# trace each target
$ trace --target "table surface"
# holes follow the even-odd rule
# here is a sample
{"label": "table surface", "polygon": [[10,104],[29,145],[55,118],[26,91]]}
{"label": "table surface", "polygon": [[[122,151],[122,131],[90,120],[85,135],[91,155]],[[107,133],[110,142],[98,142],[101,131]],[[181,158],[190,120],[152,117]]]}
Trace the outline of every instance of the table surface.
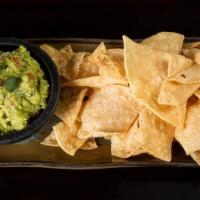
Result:
{"label": "table surface", "polygon": [[[61,0],[52,1],[46,0],[33,0],[29,1],[21,0],[16,1],[10,0],[0,2],[0,16],[1,20],[0,37],[38,38],[59,37],[75,37],[120,39],[122,34],[126,34],[133,38],[143,38],[159,31],[174,31],[182,33],[188,36],[200,36],[200,1],[190,0],[153,0],[149,1],[141,0],[125,0],[121,1],[111,0],[86,0],[82,1],[68,0],[69,1]],[[91,171],[71,171],[44,169],[6,168],[0,170],[0,195],[1,199],[87,199],[151,199],[155,200],[160,199],[199,199],[200,195],[200,169],[157,168],[139,169],[122,169]]]}

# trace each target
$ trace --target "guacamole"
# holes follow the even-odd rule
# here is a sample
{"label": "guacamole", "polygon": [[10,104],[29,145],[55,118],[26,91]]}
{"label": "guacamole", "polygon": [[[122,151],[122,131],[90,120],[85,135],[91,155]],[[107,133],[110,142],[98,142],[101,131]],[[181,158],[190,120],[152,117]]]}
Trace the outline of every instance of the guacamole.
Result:
{"label": "guacamole", "polygon": [[47,81],[44,77],[44,73],[41,69],[39,64],[30,54],[24,46],[20,46],[19,48],[13,51],[9,52],[0,52],[0,133],[6,133],[12,131],[20,130],[26,127],[30,118],[37,115],[41,109],[45,109],[47,105],[46,102],[48,95],[48,91],[49,85]]}

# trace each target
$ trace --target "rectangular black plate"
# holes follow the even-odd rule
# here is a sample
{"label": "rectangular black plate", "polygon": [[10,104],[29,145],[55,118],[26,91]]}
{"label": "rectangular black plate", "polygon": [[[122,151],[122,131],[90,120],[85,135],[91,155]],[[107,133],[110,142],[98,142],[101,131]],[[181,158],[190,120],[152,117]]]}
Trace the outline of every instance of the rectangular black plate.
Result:
{"label": "rectangular black plate", "polygon": [[[104,140],[98,140],[99,145],[98,149],[90,151],[85,151],[79,150],[74,157],[72,157],[63,152],[60,148],[54,147],[50,147],[44,146],[39,144],[38,138],[32,138],[32,139],[18,144],[8,145],[0,145],[0,167],[41,167],[46,168],[69,169],[103,169],[110,168],[133,167],[199,167],[191,158],[186,156],[182,148],[176,143],[174,143],[173,148],[173,159],[170,163],[158,160],[148,155],[141,155],[127,159],[122,159],[111,156],[110,148],[110,144],[105,142]],[[74,51],[92,51],[99,43],[103,41],[108,48],[113,48],[122,47],[122,40],[89,39],[72,39],[64,38],[62,39],[29,39],[29,41],[38,45],[43,43],[47,43],[55,47],[61,47],[67,44],[71,44]],[[188,38],[187,41],[195,41],[200,40],[200,38]],[[50,132],[46,130],[51,128],[51,125],[49,125],[44,133]],[[52,119],[50,124],[54,123],[54,116]]]}

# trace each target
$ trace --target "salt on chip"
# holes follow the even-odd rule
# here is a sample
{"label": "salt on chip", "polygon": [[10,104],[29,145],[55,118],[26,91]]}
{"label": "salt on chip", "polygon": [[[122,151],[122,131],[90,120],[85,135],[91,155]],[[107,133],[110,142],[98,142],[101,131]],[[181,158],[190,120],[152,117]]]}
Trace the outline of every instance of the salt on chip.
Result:
{"label": "salt on chip", "polygon": [[76,120],[82,105],[83,100],[86,94],[87,90],[86,88],[82,89],[74,88],[66,88],[61,91],[61,97],[57,107],[55,111],[56,116],[66,123],[67,125],[71,127],[75,122]]}
{"label": "salt on chip", "polygon": [[182,127],[185,119],[186,105],[175,106],[161,105],[157,102],[158,94],[159,96],[161,86],[165,79],[167,79],[167,76],[169,68],[174,68],[181,69],[191,64],[190,60],[189,60],[182,56],[154,50],[145,46],[141,44],[137,44],[127,37],[123,35],[124,45],[125,67],[128,80],[133,93],[133,97],[138,101],[144,105],[153,112],[159,117],[163,120],[175,126]]}
{"label": "salt on chip", "polygon": [[135,139],[138,143],[142,145],[143,149],[148,153],[162,160],[169,161],[171,160],[171,151],[175,128],[166,122],[157,117],[155,114],[145,108],[139,113],[139,130],[136,132]]}
{"label": "salt on chip", "polygon": [[92,93],[87,102],[84,106],[81,115],[81,119],[82,123],[81,130],[90,131],[118,132],[126,132],[129,128],[138,115],[138,113],[141,107],[132,97],[130,88],[125,86],[116,85],[112,85],[99,89],[101,90],[95,90],[93,94]]}
{"label": "salt on chip", "polygon": [[77,130],[72,131],[69,126],[68,126],[62,122],[61,122],[52,127],[55,134],[56,139],[59,145],[63,151],[64,151],[68,154],[72,156],[74,156],[77,150],[81,148],[86,141],[85,139],[81,139],[77,137]]}
{"label": "salt on chip", "polygon": [[184,128],[177,128],[175,132],[175,137],[176,139],[181,145],[185,151],[187,155],[188,155],[198,150],[200,150],[200,122],[199,124],[200,118],[200,101],[197,102],[192,104],[188,106],[186,119],[185,126]]}
{"label": "salt on chip", "polygon": [[193,63],[200,64],[200,49],[196,48],[192,48],[190,49],[183,49],[182,51],[183,55],[184,55],[189,58],[193,60],[195,62]]}
{"label": "salt on chip", "polygon": [[167,52],[176,54],[180,54],[182,48],[184,37],[185,36],[178,33],[170,32],[161,32],[159,33],[158,33],[145,39],[144,39],[142,43],[149,46],[154,49]]}
{"label": "salt on chip", "polygon": [[43,141],[42,140],[40,144],[48,146],[57,147],[59,146],[56,139],[55,134],[53,131],[46,137],[45,137]]}
{"label": "salt on chip", "polygon": [[138,120],[136,120],[128,132],[124,133],[119,133],[111,136],[111,154],[114,156],[122,158],[129,158],[127,157],[135,156],[140,154],[145,153],[145,151],[139,143],[134,138],[136,133],[138,129],[137,122],[138,124]]}
{"label": "salt on chip", "polygon": [[200,65],[196,64],[194,64],[185,69],[180,72],[172,77],[167,80],[169,80],[184,84],[193,84],[200,83]]}
{"label": "salt on chip", "polygon": [[128,84],[128,82],[124,79],[115,78],[106,76],[91,76],[91,77],[79,79],[71,80],[73,81],[68,81],[62,84],[61,86],[62,88],[67,87],[85,87],[100,88],[105,87],[111,85],[123,85],[127,86]]}
{"label": "salt on chip", "polygon": [[89,139],[82,145],[80,149],[85,150],[93,150],[97,148],[98,148],[98,146],[95,141],[95,138],[91,138]]}
{"label": "salt on chip", "polygon": [[197,91],[200,86],[200,83],[196,84],[185,84],[177,83],[173,81],[169,81],[167,80],[165,81],[164,81],[160,90],[160,93],[158,97],[158,103],[161,104],[170,105],[174,106],[185,105],[188,99]]}
{"label": "salt on chip", "polygon": [[56,65],[61,76],[62,76],[67,79],[68,78],[66,72],[66,67],[68,62],[69,62],[73,55],[73,52],[68,51],[70,52],[63,51],[65,50],[59,51],[59,50],[54,48],[49,45],[45,44],[44,44],[39,47],[43,50],[49,55]]}
{"label": "salt on chip", "polygon": [[80,52],[75,54],[74,55],[69,61],[67,64],[66,69],[66,76],[68,80],[72,80],[76,78],[78,76],[80,69],[80,65],[82,64],[85,54],[84,52]]}

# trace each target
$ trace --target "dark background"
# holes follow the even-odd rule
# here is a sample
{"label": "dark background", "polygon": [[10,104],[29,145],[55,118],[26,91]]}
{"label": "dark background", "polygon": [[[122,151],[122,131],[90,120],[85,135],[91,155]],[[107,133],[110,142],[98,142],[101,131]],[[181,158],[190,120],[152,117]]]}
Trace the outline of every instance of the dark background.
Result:
{"label": "dark background", "polygon": [[[155,0],[148,1],[142,0],[86,0],[82,1],[68,0],[70,1],[58,0],[51,1],[45,0],[35,0],[27,1],[23,0],[15,1],[8,0],[0,2],[0,37],[4,37],[13,36],[21,38],[28,38],[69,37],[108,38],[120,39],[122,34],[126,34],[133,38],[143,38],[159,31],[174,31],[182,33],[188,36],[200,36],[200,1],[172,0],[165,0],[161,1]],[[154,168],[102,170],[100,171],[73,171],[42,169],[25,169],[21,168],[17,169],[0,169],[0,199],[24,199],[28,200],[37,199],[107,199],[151,199],[155,200],[160,199],[200,199],[200,169],[172,168]]]}
{"label": "dark background", "polygon": [[127,34],[134,38],[140,38],[145,37],[157,32],[165,30],[170,31],[175,31],[183,33],[187,36],[200,36],[200,30],[199,26],[200,22],[200,1],[196,0],[134,0],[70,0],[66,1],[62,0],[19,0],[17,1],[7,0],[0,3],[0,36],[12,36],[25,38],[40,37],[81,37],[104,38],[121,38],[121,34]]}

